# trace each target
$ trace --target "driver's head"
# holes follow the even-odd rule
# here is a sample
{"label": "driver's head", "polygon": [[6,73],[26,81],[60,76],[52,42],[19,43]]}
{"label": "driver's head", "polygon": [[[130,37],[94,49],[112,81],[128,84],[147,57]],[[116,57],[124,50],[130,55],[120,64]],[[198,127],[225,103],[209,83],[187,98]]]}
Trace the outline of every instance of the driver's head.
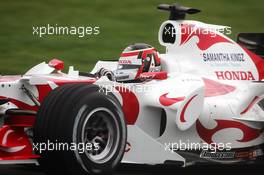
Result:
{"label": "driver's head", "polygon": [[139,43],[141,44],[136,44],[130,45],[122,52],[120,58],[119,57],[118,67],[116,71],[115,70],[115,75],[116,81],[122,82],[139,80],[140,74],[144,72],[157,72],[161,70],[159,54],[155,48],[147,44],[143,44]]}

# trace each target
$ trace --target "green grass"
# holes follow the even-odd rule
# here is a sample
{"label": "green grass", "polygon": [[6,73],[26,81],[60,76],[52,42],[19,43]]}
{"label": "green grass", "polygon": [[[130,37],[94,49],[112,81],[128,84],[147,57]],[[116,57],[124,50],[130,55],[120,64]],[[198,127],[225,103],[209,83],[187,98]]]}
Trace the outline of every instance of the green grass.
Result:
{"label": "green grass", "polygon": [[[10,1],[0,0],[0,74],[17,74],[22,73],[32,66],[40,62],[49,60],[55,57],[64,60],[67,66],[72,65],[79,69],[86,71],[90,70],[98,59],[118,59],[119,55],[123,48],[132,43],[141,42],[148,43],[158,48],[161,52],[165,49],[159,45],[157,38],[158,29],[160,24],[169,17],[167,13],[156,10],[156,6],[161,3],[173,3],[173,0],[108,0],[45,0],[41,1],[31,0],[12,0]],[[215,1],[209,0],[177,0],[182,4],[189,6],[196,7],[204,11],[200,14],[188,16],[188,19],[196,19],[208,23],[227,25],[232,27],[232,36],[233,40],[239,32],[264,32],[264,25],[262,17],[264,1],[260,0],[219,0]],[[74,36],[45,36],[41,38],[31,34],[33,33],[32,26],[45,26],[48,24],[53,25],[57,24],[61,26],[100,26],[100,34],[96,36],[88,36],[81,38]]]}

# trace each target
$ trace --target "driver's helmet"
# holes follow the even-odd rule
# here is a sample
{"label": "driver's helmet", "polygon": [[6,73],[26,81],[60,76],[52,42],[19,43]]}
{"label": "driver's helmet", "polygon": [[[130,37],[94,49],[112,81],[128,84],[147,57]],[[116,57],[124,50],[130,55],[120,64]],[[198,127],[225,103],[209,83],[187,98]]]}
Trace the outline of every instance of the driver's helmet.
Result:
{"label": "driver's helmet", "polygon": [[122,52],[120,58],[119,57],[118,67],[116,71],[115,70],[115,75],[116,81],[123,82],[131,81],[140,80],[140,74],[146,72],[159,72],[161,69],[159,54],[155,48],[147,44],[139,43],[141,44],[136,44],[130,45]]}

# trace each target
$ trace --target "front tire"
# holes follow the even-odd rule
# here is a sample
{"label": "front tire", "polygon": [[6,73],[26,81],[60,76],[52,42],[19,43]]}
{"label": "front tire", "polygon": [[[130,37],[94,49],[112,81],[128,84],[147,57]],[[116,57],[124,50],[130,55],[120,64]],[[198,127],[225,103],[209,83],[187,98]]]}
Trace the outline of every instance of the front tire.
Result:
{"label": "front tire", "polygon": [[[49,174],[54,174],[54,173],[83,175],[89,173],[94,174],[109,173],[118,165],[122,158],[124,153],[126,142],[126,125],[121,106],[117,99],[111,93],[105,94],[104,92],[100,92],[99,87],[95,85],[75,84],[69,84],[57,88],[48,95],[43,102],[38,112],[34,130],[34,144],[47,143],[51,143],[75,145],[77,149],[73,150],[45,150],[40,153],[41,156],[40,163]],[[85,147],[85,149],[78,150],[80,147]]]}

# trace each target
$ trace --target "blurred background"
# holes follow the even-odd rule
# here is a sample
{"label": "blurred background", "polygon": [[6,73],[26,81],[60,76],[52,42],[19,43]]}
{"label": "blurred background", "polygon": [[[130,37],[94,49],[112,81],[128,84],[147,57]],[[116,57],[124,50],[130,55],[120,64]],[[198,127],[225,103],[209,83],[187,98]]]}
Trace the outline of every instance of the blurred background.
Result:
{"label": "blurred background", "polygon": [[[88,0],[9,0],[0,0],[0,74],[23,74],[28,69],[34,65],[44,61],[48,61],[52,58],[58,58],[65,61],[66,71],[69,65],[73,65],[78,69],[85,71],[89,71],[94,65],[98,59],[118,59],[121,52],[127,45],[139,42],[144,42],[155,46],[162,53],[165,49],[159,45],[157,36],[160,24],[164,21],[168,19],[168,13],[156,10],[156,5],[163,3],[172,3],[177,2],[173,0]],[[226,25],[232,27],[232,33],[230,37],[235,40],[238,33],[243,32],[264,32],[263,12],[264,0],[259,0],[176,0],[181,4],[186,6],[195,7],[202,10],[202,13],[186,17],[189,19],[193,19],[208,23]],[[87,35],[81,38],[76,35],[48,35],[41,37],[33,34],[32,26],[48,26],[46,24],[62,26],[100,26],[100,35]]]}

